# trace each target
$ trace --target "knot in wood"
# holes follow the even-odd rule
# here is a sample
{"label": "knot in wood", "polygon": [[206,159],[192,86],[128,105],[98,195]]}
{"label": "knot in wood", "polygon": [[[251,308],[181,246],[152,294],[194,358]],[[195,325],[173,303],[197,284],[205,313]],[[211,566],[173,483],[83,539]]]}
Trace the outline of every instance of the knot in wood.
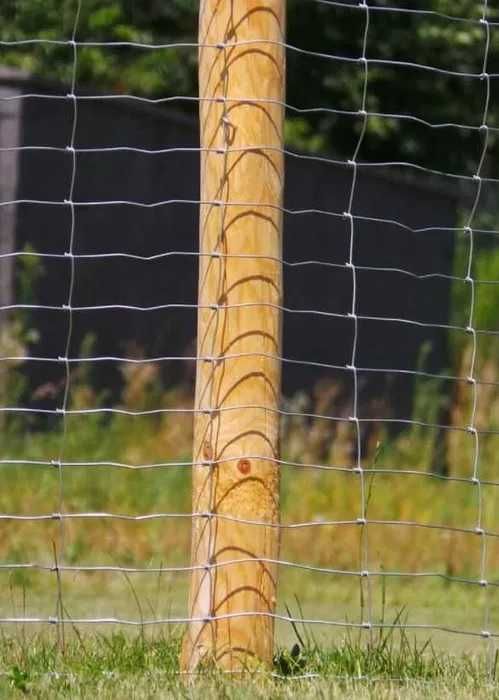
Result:
{"label": "knot in wood", "polygon": [[251,469],[251,464],[249,460],[247,459],[240,459],[237,464],[237,467],[240,473],[244,475],[248,475],[250,473]]}

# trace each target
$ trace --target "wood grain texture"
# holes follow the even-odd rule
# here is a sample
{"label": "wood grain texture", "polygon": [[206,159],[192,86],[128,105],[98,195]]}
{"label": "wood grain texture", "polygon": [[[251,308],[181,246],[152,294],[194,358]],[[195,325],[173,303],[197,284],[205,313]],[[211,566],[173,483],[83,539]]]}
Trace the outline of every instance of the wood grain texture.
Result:
{"label": "wood grain texture", "polygon": [[[195,405],[204,412],[195,417],[194,462],[208,462],[193,469],[193,512],[209,514],[193,518],[192,565],[203,567],[192,574],[188,614],[193,618],[183,642],[182,667],[191,671],[204,661],[213,661],[220,667],[234,670],[272,661],[275,611],[277,567],[270,561],[279,558],[279,423],[281,331],[282,266],[283,114],[285,75],[284,35],[285,21],[284,0],[203,0],[200,7],[199,52],[200,98],[200,103],[201,147],[218,150],[201,153],[200,252],[198,338],[198,357],[215,359],[198,361]],[[261,525],[242,523],[238,519],[269,523]]]}

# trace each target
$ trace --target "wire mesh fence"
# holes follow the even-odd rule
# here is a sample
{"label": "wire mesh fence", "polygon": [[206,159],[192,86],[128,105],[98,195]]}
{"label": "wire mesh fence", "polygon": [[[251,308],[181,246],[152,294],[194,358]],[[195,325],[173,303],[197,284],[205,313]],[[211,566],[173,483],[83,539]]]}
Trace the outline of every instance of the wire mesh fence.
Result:
{"label": "wire mesh fence", "polygon": [[[76,625],[150,627],[215,624],[243,616],[275,620],[280,643],[288,644],[293,624],[312,628],[327,643],[349,629],[368,639],[379,629],[403,630],[454,648],[478,649],[481,639],[492,661],[498,632],[499,528],[496,511],[499,422],[496,305],[498,298],[496,134],[499,130],[493,94],[499,71],[498,12],[484,3],[461,3],[462,17],[442,3],[421,8],[323,0],[289,5],[288,24],[306,23],[306,13],[351,31],[338,45],[321,35],[317,48],[260,38],[239,41],[237,23],[222,43],[144,40],[102,35],[82,0],[71,5],[70,32],[20,34],[18,24],[0,43],[0,62],[43,69],[66,81],[49,83],[12,72],[2,82],[1,105],[16,103],[0,147],[2,262],[17,280],[3,294],[0,329],[3,439],[0,460],[5,485],[0,514],[4,529],[1,568],[12,589],[1,605],[1,624],[54,626],[59,635]],[[258,98],[251,94],[208,97],[179,90],[167,71],[195,66],[198,53],[208,49],[223,54],[227,72],[233,50],[264,53],[270,46],[287,54],[289,91],[286,100]],[[281,481],[281,518],[276,522],[224,510],[222,503],[210,502],[208,510],[190,506],[190,475],[195,469],[220,470],[236,459],[258,472],[260,462],[277,467]],[[187,581],[194,571],[214,582],[220,570],[243,564],[278,572],[277,608],[216,612],[194,619],[187,607]],[[282,205],[234,198],[226,188],[209,200],[199,196],[198,160],[216,155],[225,159],[223,178],[247,155],[284,160],[288,187]],[[283,255],[257,255],[224,247],[206,251],[197,246],[198,211],[255,210],[262,219],[284,219]],[[204,407],[194,402],[194,368],[212,367],[212,373],[249,362],[283,365],[283,390],[276,406],[228,401],[212,394]],[[280,455],[260,449],[192,456],[193,419],[242,413],[281,422]],[[284,299],[240,301],[230,291],[215,304],[196,300],[197,264],[253,263],[257,260],[284,271]],[[283,319],[284,345],[247,351],[229,346],[201,355],[194,347],[197,314],[218,318],[252,308]],[[190,523],[206,521],[215,528],[249,526],[259,532],[278,531],[281,547],[279,556],[208,557],[205,563],[188,561]],[[232,146],[231,115],[240,105],[285,111],[288,146],[256,142]],[[222,109],[224,142],[199,146],[193,111],[203,105]],[[130,93],[135,65],[165,61],[158,87]],[[340,93],[317,105],[306,97],[315,78]],[[107,59],[114,83],[94,92],[89,86]],[[394,31],[382,42],[383,27]]]}

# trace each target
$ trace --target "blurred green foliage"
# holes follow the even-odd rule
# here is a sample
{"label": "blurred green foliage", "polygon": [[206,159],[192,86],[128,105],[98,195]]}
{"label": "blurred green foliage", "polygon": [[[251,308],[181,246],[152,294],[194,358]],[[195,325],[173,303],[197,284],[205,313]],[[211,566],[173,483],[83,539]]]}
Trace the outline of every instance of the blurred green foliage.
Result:
{"label": "blurred green foliage", "polygon": [[[435,14],[375,11],[387,5],[386,0],[370,0],[367,56],[371,59],[409,62],[451,71],[482,73],[486,34],[483,24],[457,21]],[[424,70],[378,63],[369,65],[367,100],[368,111],[389,114],[409,113],[435,123],[481,124],[486,86],[482,80]],[[144,48],[96,46],[78,48],[78,85],[90,84],[103,90],[148,95],[195,95],[197,91],[196,47],[154,50]],[[197,41],[197,0],[84,0],[76,34],[79,41],[128,42],[162,44]],[[362,159],[404,159],[445,170],[473,173],[482,148],[480,133],[452,128],[429,129],[416,122],[374,115],[368,119],[368,138],[363,140]],[[326,107],[354,113],[360,108],[364,81],[364,67],[357,61],[347,63],[325,57],[305,55],[292,49],[288,51],[287,103],[300,108]],[[355,5],[339,7],[315,0],[288,0],[287,42],[292,46],[328,55],[357,58],[361,55],[367,12]],[[3,0],[0,7],[0,22],[3,40],[42,38],[55,40],[71,38],[77,0]],[[363,119],[324,111],[302,114],[289,111],[287,135],[291,143],[301,148],[326,148],[343,155],[351,155]],[[70,45],[30,45],[22,47],[2,47],[0,61],[19,66],[46,78],[69,80],[73,57]],[[472,0],[427,0],[421,9],[479,21],[482,3]],[[491,27],[488,72],[499,68],[499,31]],[[499,110],[492,98],[488,124],[498,125]],[[491,133],[489,147],[493,153],[497,148],[497,137]],[[489,19],[499,19],[499,9],[488,8]],[[406,3],[396,5],[415,8],[419,3]]]}

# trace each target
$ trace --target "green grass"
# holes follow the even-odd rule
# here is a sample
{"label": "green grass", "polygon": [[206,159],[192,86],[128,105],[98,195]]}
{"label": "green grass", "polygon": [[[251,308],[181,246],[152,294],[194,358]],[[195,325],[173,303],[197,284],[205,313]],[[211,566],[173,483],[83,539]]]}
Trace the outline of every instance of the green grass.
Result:
{"label": "green grass", "polygon": [[42,635],[3,636],[0,640],[0,697],[81,698],[92,696],[102,698],[132,697],[137,699],[159,697],[209,698],[323,698],[327,697],[412,698],[425,696],[451,698],[499,698],[499,687],[495,679],[495,659],[490,663],[483,657],[453,656],[436,653],[429,642],[416,644],[403,632],[383,632],[374,634],[370,641],[362,641],[355,636],[345,637],[338,646],[327,648],[317,645],[311,637],[298,633],[298,643],[290,650],[279,650],[271,670],[259,669],[239,675],[229,675],[206,669],[202,675],[187,677],[179,674],[178,660],[180,636],[177,630],[171,636],[149,637],[145,634],[130,636],[120,633],[111,635],[91,634],[83,636],[71,634],[64,647]]}

